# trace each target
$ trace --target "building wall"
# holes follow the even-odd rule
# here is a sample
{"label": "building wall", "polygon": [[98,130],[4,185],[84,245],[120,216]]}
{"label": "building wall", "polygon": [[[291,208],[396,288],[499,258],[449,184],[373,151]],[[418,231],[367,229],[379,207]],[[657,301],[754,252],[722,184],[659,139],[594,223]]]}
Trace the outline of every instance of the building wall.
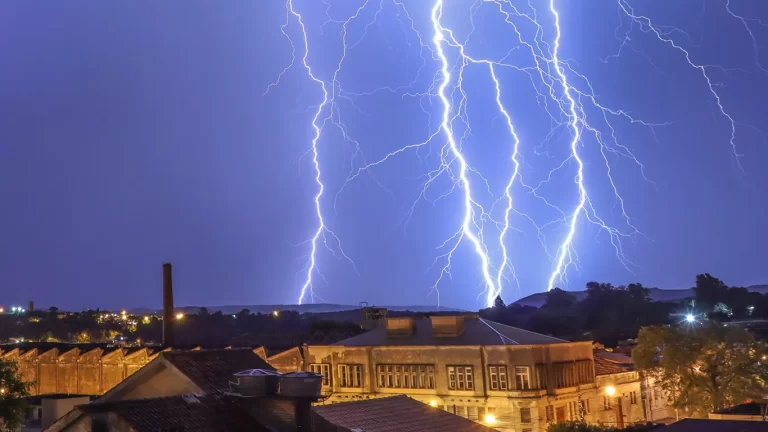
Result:
{"label": "building wall", "polygon": [[[598,385],[595,380],[592,347],[589,341],[552,345],[518,346],[383,346],[373,347],[305,346],[302,360],[304,370],[311,370],[313,365],[327,365],[332,377],[323,392],[330,395],[325,403],[332,403],[402,394],[481,423],[487,414],[493,414],[497,420],[493,427],[503,431],[545,432],[547,424],[547,406],[552,405],[552,411],[565,411],[565,420],[569,419],[569,402],[575,407],[579,396],[597,399]],[[380,386],[377,365],[430,365],[434,367],[435,388],[388,388]],[[570,365],[582,360],[584,382],[577,387],[556,388],[554,376],[562,365]],[[448,366],[472,367],[473,390],[454,390],[449,387]],[[340,381],[340,365],[359,365],[361,369],[361,382],[359,387],[342,387]],[[507,390],[491,389],[489,366],[506,367],[508,386]],[[517,388],[514,368],[519,366],[529,368],[530,389]],[[596,401],[589,403],[593,413],[598,407]],[[640,397],[639,384],[635,382],[638,402]],[[282,360],[298,355],[286,353]],[[578,415],[576,411],[572,411],[575,420]],[[602,409],[602,399],[598,408]]]}
{"label": "building wall", "polygon": [[170,396],[189,393],[197,393],[201,390],[186,377],[169,368],[161,367],[156,373],[141,380],[137,385],[130,388],[121,389],[109,400],[125,400],[151,398]]}
{"label": "building wall", "polygon": [[16,362],[21,376],[24,381],[31,384],[30,391],[31,395],[61,394],[100,395],[109,390],[140,369],[158,355],[146,348],[131,352],[121,348],[108,352],[98,348],[85,352],[78,348],[62,351],[56,348],[42,351],[37,348],[23,351],[17,348],[6,352],[0,351],[0,359]]}

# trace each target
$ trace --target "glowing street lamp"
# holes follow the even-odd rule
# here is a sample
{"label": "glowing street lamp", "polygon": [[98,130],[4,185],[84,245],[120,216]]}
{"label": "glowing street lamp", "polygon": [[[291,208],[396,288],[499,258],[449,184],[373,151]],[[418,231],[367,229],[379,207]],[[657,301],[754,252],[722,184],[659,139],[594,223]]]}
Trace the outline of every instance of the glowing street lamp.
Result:
{"label": "glowing street lamp", "polygon": [[616,392],[616,388],[613,386],[608,386],[605,388],[605,392],[607,396],[614,396]]}
{"label": "glowing street lamp", "polygon": [[180,312],[176,314],[175,317],[178,320],[182,320],[184,318],[184,314],[181,312]]}
{"label": "glowing street lamp", "polygon": [[687,314],[685,318],[686,322],[690,323],[694,323],[696,320],[695,316],[694,315],[689,313],[690,314]]}
{"label": "glowing street lamp", "polygon": [[488,413],[489,414],[485,414],[484,419],[485,423],[489,425],[493,425],[496,424],[497,420],[495,416],[495,415]]}
{"label": "glowing street lamp", "polygon": [[429,406],[434,408],[437,407],[437,401],[435,400],[430,400],[429,402]]}
{"label": "glowing street lamp", "polygon": [[279,315],[279,311],[275,310],[272,313],[272,314],[274,317],[278,317]]}

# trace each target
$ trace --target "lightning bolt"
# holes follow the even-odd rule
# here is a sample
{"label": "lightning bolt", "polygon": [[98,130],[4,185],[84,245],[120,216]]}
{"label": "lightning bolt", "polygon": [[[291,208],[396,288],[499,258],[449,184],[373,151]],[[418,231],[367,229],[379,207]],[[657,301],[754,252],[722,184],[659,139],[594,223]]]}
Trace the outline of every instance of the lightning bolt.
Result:
{"label": "lightning bolt", "polygon": [[[313,278],[316,274],[323,277],[319,270],[317,261],[318,245],[320,241],[339,259],[339,255],[350,262],[354,268],[354,263],[342,248],[340,239],[326,224],[322,209],[322,201],[325,190],[325,185],[322,180],[322,173],[319,158],[318,144],[325,126],[330,121],[334,111],[334,99],[329,94],[328,85],[314,74],[313,70],[308,61],[309,53],[309,43],[306,28],[303,17],[294,7],[293,0],[286,0],[286,21],[281,27],[281,33],[290,43],[292,54],[290,64],[282,70],[277,79],[267,88],[267,92],[273,87],[279,84],[282,77],[295,63],[296,48],[294,42],[287,32],[290,16],[294,17],[299,26],[304,46],[304,51],[301,62],[310,80],[317,84],[322,92],[322,98],[313,116],[311,123],[314,133],[311,143],[310,151],[315,175],[314,179],[317,186],[317,191],[313,199],[317,226],[315,232],[307,242],[311,245],[304,283],[302,284],[297,304],[302,304],[308,296],[314,302],[316,295],[313,289]],[[330,107],[328,116],[322,117],[322,115],[327,105]],[[330,238],[335,244],[335,251],[329,243]],[[338,64],[340,69],[344,57]],[[336,73],[332,81],[336,82]]]}
{"label": "lightning bolt", "polygon": [[[618,124],[646,128],[657,143],[656,127],[668,126],[671,122],[651,122],[602,102],[589,78],[577,70],[574,62],[562,58],[563,33],[560,10],[556,0],[541,0],[547,10],[542,14],[530,1],[496,0],[472,0],[468,11],[469,30],[460,41],[444,16],[452,10],[445,0],[432,0],[423,29],[402,0],[362,0],[345,19],[333,19],[331,2],[324,0],[326,18],[319,30],[338,25],[342,50],[327,81],[318,77],[310,65],[308,35],[303,16],[294,8],[294,0],[286,0],[286,20],[280,30],[291,46],[291,61],[266,90],[273,88],[296,63],[302,64],[308,78],[323,92],[310,123],[314,132],[310,147],[317,189],[314,199],[316,230],[308,243],[312,246],[298,303],[317,297],[313,289],[314,277],[323,277],[316,264],[320,242],[336,257],[354,263],[342,249],[339,237],[328,227],[322,208],[325,192],[318,147],[326,127],[335,127],[353,148],[347,176],[333,199],[333,209],[347,186],[364,175],[389,192],[373,175],[373,171],[412,152],[423,165],[438,162],[425,170],[416,193],[401,222],[406,226],[420,201],[434,204],[450,195],[460,198],[459,219],[450,236],[435,248],[438,252],[429,271],[439,269],[429,292],[436,294],[440,303],[440,285],[451,275],[455,254],[463,244],[469,246],[480,268],[482,288],[479,295],[488,307],[508,288],[520,286],[511,257],[518,249],[510,233],[534,233],[552,266],[542,289],[550,290],[560,283],[567,283],[569,270],[580,266],[577,245],[581,225],[590,224],[608,239],[618,262],[630,273],[636,265],[625,254],[624,243],[645,236],[632,220],[614,175],[616,160],[621,157],[634,163],[642,179],[655,186],[647,176],[645,166],[619,138]],[[372,26],[390,10],[394,10],[409,47],[418,44],[421,62],[411,83],[351,91],[339,80],[349,55],[359,46]],[[385,92],[416,99],[427,118],[426,133],[375,160],[366,160],[360,141],[353,137],[342,119],[342,100],[362,112],[356,101]],[[478,169],[467,150],[473,132],[468,110],[469,93],[465,87],[467,68],[484,67],[494,90],[494,106],[505,127],[506,175],[501,190]],[[649,17],[636,13],[626,0],[616,0],[620,21],[615,33],[620,44],[616,53],[600,60],[607,63],[629,52],[643,57],[657,72],[664,73],[651,57],[633,46],[632,32],[638,30],[679,52],[690,67],[699,72],[720,113],[730,126],[729,142],[737,164],[741,156],[736,147],[736,121],[727,110],[708,70],[721,66],[696,63],[688,51],[675,38],[691,36],[676,27],[657,25]],[[515,105],[523,102],[505,86],[506,73],[524,76],[535,93],[535,102],[551,123],[545,138],[536,144],[520,137],[507,99],[512,97]],[[486,10],[514,34],[508,54],[496,57],[474,55],[475,15]],[[753,60],[757,68],[768,74],[760,62],[757,41],[750,25],[767,26],[763,22],[736,14],[726,0],[726,13],[741,22],[752,40]],[[604,214],[605,197],[599,201],[593,197],[593,180],[611,189],[616,228]],[[517,193],[529,196],[555,214],[548,219],[536,218],[522,209]],[[557,203],[545,189],[556,179],[572,179],[572,189],[558,191],[573,201],[567,206]],[[542,180],[530,182],[531,167],[523,153],[554,160],[543,172]],[[304,48],[301,60],[297,61],[297,46],[288,34],[289,23],[297,22]],[[352,23],[363,18],[367,9],[376,8],[357,39],[352,39],[349,32]],[[430,83],[422,83],[423,70],[435,67]],[[449,186],[435,194],[430,191],[447,178]],[[587,163],[587,150],[592,150],[599,163]],[[557,238],[552,254],[550,240],[554,228]],[[620,33],[628,18],[629,28]]]}

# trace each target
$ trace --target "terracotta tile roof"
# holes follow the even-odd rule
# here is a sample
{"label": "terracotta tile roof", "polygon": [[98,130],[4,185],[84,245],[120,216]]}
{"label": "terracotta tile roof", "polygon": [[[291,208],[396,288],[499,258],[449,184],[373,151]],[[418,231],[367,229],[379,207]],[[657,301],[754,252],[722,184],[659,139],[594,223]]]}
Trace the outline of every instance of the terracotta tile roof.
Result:
{"label": "terracotta tile roof", "polygon": [[394,396],[390,397],[359,401],[339,403],[314,407],[314,412],[329,422],[348,429],[359,429],[368,432],[395,432],[408,431],[431,432],[491,432],[493,429],[447,412],[427,405],[406,396]]}
{"label": "terracotta tile roof", "polygon": [[101,403],[97,402],[86,405],[78,406],[77,409],[86,414],[103,413],[107,412],[115,414],[123,420],[131,425],[136,432],[179,431],[190,432],[194,431],[205,432],[248,431],[262,432],[270,430],[263,426],[243,408],[219,395],[183,395],[160,398],[140,399]]}
{"label": "terracotta tile roof", "polygon": [[475,317],[465,317],[463,330],[459,335],[451,337],[439,336],[434,336],[432,330],[432,323],[430,319],[414,319],[415,328],[412,334],[392,336],[387,334],[387,330],[383,328],[376,329],[332,344],[342,346],[371,346],[394,345],[416,346],[435,345],[445,346],[498,345],[534,345],[563,343],[567,341],[522,329]]}
{"label": "terracotta tile roof", "polygon": [[653,430],[660,432],[764,432],[768,431],[768,423],[755,421],[720,420],[700,419],[694,419],[690,418],[681,420],[675,423]]}
{"label": "terracotta tile roof", "polygon": [[160,355],[207,393],[230,390],[229,384],[234,373],[251,369],[265,369],[274,370],[274,368],[250,349],[222,349],[220,350],[178,351],[163,352]]}
{"label": "terracotta tile roof", "polygon": [[596,376],[628,372],[628,369],[626,369],[614,362],[596,355],[594,358],[595,370]]}

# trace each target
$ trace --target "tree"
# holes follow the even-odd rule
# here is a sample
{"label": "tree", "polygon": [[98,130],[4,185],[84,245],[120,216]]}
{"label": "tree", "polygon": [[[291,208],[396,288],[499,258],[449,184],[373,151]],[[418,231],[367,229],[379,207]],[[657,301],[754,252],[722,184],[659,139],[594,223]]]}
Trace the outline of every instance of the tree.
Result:
{"label": "tree", "polygon": [[494,306],[492,307],[500,309],[506,309],[506,305],[500,295],[497,295],[496,299],[495,297]]}
{"label": "tree", "polygon": [[29,397],[28,388],[29,384],[23,382],[18,372],[17,365],[15,362],[0,360],[0,420],[3,423],[0,426],[3,430],[11,431],[19,428],[24,420],[26,411],[27,403],[25,398]]}
{"label": "tree", "polygon": [[542,308],[551,309],[561,309],[568,308],[574,305],[577,301],[576,297],[572,294],[559,288],[554,288],[545,294],[545,302]]}
{"label": "tree", "polygon": [[707,313],[712,312],[718,303],[723,303],[727,300],[728,286],[718,279],[707,273],[696,276],[696,283],[693,289],[696,301],[696,307]]}
{"label": "tree", "polygon": [[768,381],[768,367],[763,360],[767,353],[765,344],[756,340],[742,327],[730,325],[726,326],[709,321],[693,329],[686,326],[676,327],[645,327],[639,332],[638,343],[632,354],[633,360],[639,369],[657,378],[671,395],[673,406],[685,410],[689,415],[704,417],[712,411],[762,397]]}

